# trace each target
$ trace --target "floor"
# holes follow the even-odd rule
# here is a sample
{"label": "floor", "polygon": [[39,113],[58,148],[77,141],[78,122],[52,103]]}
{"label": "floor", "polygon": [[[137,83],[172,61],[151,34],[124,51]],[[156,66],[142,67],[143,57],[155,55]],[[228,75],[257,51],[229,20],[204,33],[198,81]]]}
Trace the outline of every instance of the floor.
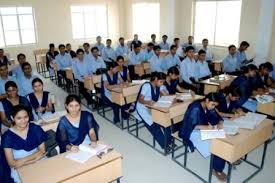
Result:
{"label": "floor", "polygon": [[[95,119],[96,119],[100,126],[100,132],[99,130],[100,139],[106,143],[111,145],[119,152],[123,155],[123,177],[121,181],[123,183],[172,183],[181,182],[196,183],[200,182],[198,179],[171,160],[171,156],[163,156],[128,133],[127,130],[121,130],[94,112]],[[262,182],[267,183],[275,182],[275,170],[274,166],[275,162],[275,141],[273,141],[268,147],[264,169],[255,177],[249,182],[254,183]],[[201,175],[207,178],[208,172],[209,159],[204,159],[199,153],[195,152],[189,156],[189,165]],[[59,88],[48,79],[45,80],[44,88],[55,94],[57,97],[57,102],[56,106],[57,110],[64,110],[64,100],[67,95],[68,94]],[[255,169],[243,163],[232,171],[232,177],[231,182],[235,183],[239,183]],[[261,155],[263,147],[261,146],[248,155],[248,158],[254,162],[260,162]],[[152,139],[146,130],[143,130],[141,134],[144,137],[150,142]],[[218,182],[214,176],[213,178],[213,182]],[[83,111],[87,108],[83,107]],[[109,112],[107,115],[111,115]]]}

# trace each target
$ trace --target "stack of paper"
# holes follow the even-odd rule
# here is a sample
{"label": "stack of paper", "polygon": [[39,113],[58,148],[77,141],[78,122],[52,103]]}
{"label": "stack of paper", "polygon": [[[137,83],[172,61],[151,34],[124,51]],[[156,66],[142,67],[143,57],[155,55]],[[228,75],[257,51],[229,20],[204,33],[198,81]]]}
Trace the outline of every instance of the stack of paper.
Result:
{"label": "stack of paper", "polygon": [[257,101],[263,104],[269,103],[274,101],[273,96],[269,95],[257,95],[256,98]]}
{"label": "stack of paper", "polygon": [[233,126],[229,125],[224,125],[223,127],[225,128],[223,128],[226,134],[228,135],[232,135],[232,136],[237,134],[239,129],[239,127],[237,126],[231,125]]}
{"label": "stack of paper", "polygon": [[201,134],[201,140],[205,140],[219,138],[223,138],[227,137],[225,135],[225,131],[222,129],[214,129],[212,130],[200,130]]}
{"label": "stack of paper", "polygon": [[163,96],[153,105],[156,107],[164,107],[166,108],[171,106],[173,102],[176,97],[177,96],[172,95],[174,96]]}
{"label": "stack of paper", "polygon": [[191,93],[182,93],[178,95],[177,98],[178,99],[183,101],[186,100],[190,100],[194,98],[192,97]]}
{"label": "stack of paper", "polygon": [[132,84],[144,84],[145,82],[149,82],[149,80],[132,80]]}

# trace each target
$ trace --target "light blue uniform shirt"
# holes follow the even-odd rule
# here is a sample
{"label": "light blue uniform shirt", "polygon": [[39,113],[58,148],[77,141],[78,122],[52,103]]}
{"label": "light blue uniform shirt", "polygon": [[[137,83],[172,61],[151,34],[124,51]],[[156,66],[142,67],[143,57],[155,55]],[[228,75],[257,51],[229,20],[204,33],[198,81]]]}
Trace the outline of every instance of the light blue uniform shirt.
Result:
{"label": "light blue uniform shirt", "polygon": [[102,51],[102,56],[103,60],[108,62],[112,62],[112,59],[114,62],[116,58],[116,54],[113,48],[111,47],[104,47]]}
{"label": "light blue uniform shirt", "polygon": [[198,60],[196,63],[197,69],[197,73],[196,71],[197,75],[196,77],[197,79],[211,75],[211,73],[209,69],[208,63],[205,61],[202,62]]}
{"label": "light blue uniform shirt", "polygon": [[162,72],[162,65],[164,61],[162,58],[154,54],[149,60],[150,66],[151,73],[152,72]]}
{"label": "light blue uniform shirt", "polygon": [[123,45],[119,44],[116,49],[115,52],[116,52],[116,56],[124,56],[129,54],[129,47],[128,49],[127,45],[121,46]]}
{"label": "light blue uniform shirt", "polygon": [[19,88],[18,86],[19,90],[19,94],[22,96],[26,96],[31,93],[35,91],[33,91],[32,83],[33,79],[38,78],[37,76],[33,75],[29,78],[27,78],[24,76],[20,78],[18,78],[18,82]]}
{"label": "light blue uniform shirt", "polygon": [[237,68],[238,69],[239,67],[237,61],[237,59],[236,54],[232,56],[233,55],[228,54],[223,60],[223,71],[226,72],[235,72]]}
{"label": "light blue uniform shirt", "polygon": [[7,79],[4,79],[0,77],[0,95],[5,94],[6,93],[5,88],[5,86],[6,82],[10,81],[14,81],[18,86],[18,84],[15,77],[10,76],[9,75]]}
{"label": "light blue uniform shirt", "polygon": [[160,46],[162,50],[169,50],[170,45],[168,44],[170,43],[165,42],[167,43],[162,42],[158,45]]}
{"label": "light blue uniform shirt", "polygon": [[92,72],[95,73],[96,73],[97,69],[104,68],[106,68],[106,65],[102,58],[103,57],[99,57],[95,58],[93,55],[92,65],[91,63],[92,67]]}
{"label": "light blue uniform shirt", "polygon": [[92,74],[93,72],[92,65],[92,61],[86,60],[84,57],[83,61],[81,61],[78,59],[77,59],[72,63],[72,67],[74,75],[74,77],[78,80],[82,82],[84,82],[84,77]]}
{"label": "light blue uniform shirt", "polygon": [[56,62],[60,71],[61,69],[62,71],[66,69],[64,68],[71,67],[72,65],[72,59],[70,54],[68,53],[63,54],[65,55],[59,54],[55,57]]}
{"label": "light blue uniform shirt", "polygon": [[246,64],[242,64],[242,63],[245,59],[246,61],[247,59],[245,51],[242,51],[242,52],[238,50],[237,49],[236,55],[238,67],[239,68],[245,65]]}
{"label": "light blue uniform shirt", "polygon": [[20,64],[16,66],[12,71],[12,75],[17,78],[23,77],[24,75],[21,65]]}
{"label": "light blue uniform shirt", "polygon": [[188,78],[192,77],[196,78],[196,62],[193,58],[192,60],[188,57],[187,57],[181,62],[180,66],[180,70],[182,78],[184,81],[190,84],[192,84],[192,81]]}
{"label": "light blue uniform shirt", "polygon": [[171,53],[167,55],[164,59],[164,67],[163,69],[167,71],[170,67],[176,66],[180,66],[181,62],[179,56],[177,54],[173,55]]}
{"label": "light blue uniform shirt", "polygon": [[153,50],[143,49],[142,52],[144,55],[144,60],[147,61],[154,55],[154,51]]}
{"label": "light blue uniform shirt", "polygon": [[101,55],[102,53],[102,51],[105,46],[103,43],[98,44],[97,42],[94,46],[97,47],[100,53]]}
{"label": "light blue uniform shirt", "polygon": [[193,51],[197,52],[197,48],[195,44],[183,43],[182,46],[182,48],[187,48],[185,47],[192,46],[195,50]]}
{"label": "light blue uniform shirt", "polygon": [[140,51],[137,55],[134,51],[131,51],[128,56],[129,61],[129,65],[134,65],[141,64],[141,62],[145,60],[145,55],[141,52]]}
{"label": "light blue uniform shirt", "polygon": [[204,50],[206,53],[206,61],[213,61],[213,57],[212,50],[209,48],[203,48],[202,46],[201,50]]}
{"label": "light blue uniform shirt", "polygon": [[274,71],[270,72],[269,76],[274,79],[275,79],[275,64],[273,64],[273,70]]}
{"label": "light blue uniform shirt", "polygon": [[91,61],[92,60],[92,56],[91,52],[84,52],[84,59],[88,61]]}
{"label": "light blue uniform shirt", "polygon": [[[113,101],[112,100],[111,91],[104,86],[104,94],[112,103]],[[107,81],[108,83],[108,80],[106,74],[102,74],[104,75],[102,77],[104,78],[102,78],[104,82]],[[120,80],[118,78],[117,83],[118,84],[120,84]]]}

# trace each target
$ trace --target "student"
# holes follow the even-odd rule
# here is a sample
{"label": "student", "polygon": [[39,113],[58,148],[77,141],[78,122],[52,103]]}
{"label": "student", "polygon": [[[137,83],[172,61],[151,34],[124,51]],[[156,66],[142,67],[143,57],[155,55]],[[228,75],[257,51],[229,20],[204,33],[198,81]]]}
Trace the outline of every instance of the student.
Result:
{"label": "student", "polygon": [[90,44],[89,43],[85,43],[83,44],[84,54],[84,59],[88,61],[89,62],[91,62],[92,58],[92,56],[90,52]]}
{"label": "student", "polygon": [[[153,72],[151,76],[150,82],[147,82],[142,85],[138,94],[137,99],[134,110],[135,110],[136,116],[139,119],[143,122],[150,133],[151,133],[162,149],[164,149],[169,152],[171,150],[172,146],[171,130],[168,128],[163,129],[164,131],[163,133],[162,128],[159,124],[153,122],[152,117],[150,110],[147,106],[153,106],[155,102],[157,102],[160,96],[161,88],[166,78],[165,73]],[[165,142],[166,141],[168,146],[165,147]],[[166,135],[167,139],[164,139]],[[164,133],[166,134],[164,137]]]}
{"label": "student", "polygon": [[129,48],[125,45],[124,40],[124,38],[122,37],[119,38],[119,43],[115,51],[116,52],[116,56],[127,56],[129,53]]}
{"label": "student", "polygon": [[17,104],[23,105],[29,110],[30,114],[30,120],[33,120],[33,115],[31,114],[32,110],[31,104],[29,102],[27,98],[23,97],[18,95],[18,89],[16,83],[12,81],[8,81],[5,85],[5,87],[7,98],[3,99],[1,102],[0,106],[0,110],[1,122],[7,127],[11,127],[11,123],[12,119],[11,117],[12,113],[12,108],[13,110],[14,106],[19,105]]}
{"label": "student", "polygon": [[[201,137],[197,135],[201,129],[213,129],[216,127],[220,128],[221,124],[220,125],[220,121],[209,121],[214,118],[210,117],[214,111],[215,113],[215,107],[218,106],[219,102],[218,94],[216,93],[208,93],[203,99],[197,100],[196,100],[188,106],[187,110],[185,113],[179,135],[188,146],[193,153],[195,148],[192,139],[196,138],[200,138]],[[219,181],[226,181],[226,179],[227,175],[223,172],[223,170],[225,166],[225,160],[222,159],[217,156],[214,156],[213,163],[213,174],[216,176]],[[195,139],[197,140],[195,141],[199,140],[201,139]],[[201,148],[197,146],[196,148]]]}
{"label": "student", "polygon": [[231,84],[230,85],[231,88],[238,88],[240,93],[239,94],[239,98],[237,102],[237,105],[240,107],[248,100],[250,96],[256,94],[253,90],[251,84],[250,79],[254,77],[255,76],[257,71],[257,67],[255,65],[251,64],[250,65],[242,67],[242,74],[233,80]]}
{"label": "student", "polygon": [[92,102],[92,97],[84,86],[84,78],[92,74],[93,73],[92,66],[90,60],[86,59],[88,58],[84,56],[84,50],[82,49],[78,49],[76,53],[77,54],[77,58],[75,60],[72,64],[72,68],[74,75],[74,77],[78,80],[79,92],[80,93],[83,95],[87,102],[87,104],[91,104]]}
{"label": "student", "polygon": [[176,66],[180,66],[181,62],[179,56],[175,53],[177,52],[177,48],[176,45],[171,45],[170,48],[170,52],[164,59],[164,70],[166,71],[171,67]]}
{"label": "student", "polygon": [[[113,103],[110,89],[111,89],[116,85],[117,85],[124,82],[123,81],[121,77],[119,77],[118,70],[119,69],[118,64],[117,62],[111,62],[107,68],[108,71],[104,74],[102,76],[102,88],[103,102],[108,105],[112,107],[114,115],[114,117],[113,122],[116,123],[120,122],[119,109],[120,109],[118,105],[114,103]],[[122,115],[125,116],[124,112],[123,111],[125,110],[122,110]]]}
{"label": "student", "polygon": [[73,49],[72,51],[71,45],[72,44],[68,43],[66,45],[66,53],[69,53],[71,57],[71,58],[75,58],[76,57],[76,53]]}
{"label": "student", "polygon": [[208,39],[203,39],[202,42],[202,46],[201,50],[204,50],[206,53],[206,60],[209,64],[210,63],[213,61],[214,57],[212,50],[208,47]]}
{"label": "student", "polygon": [[46,55],[46,66],[50,74],[50,76],[53,76],[54,74],[54,69],[52,65],[52,63],[56,62],[55,61],[55,57],[59,54],[58,51],[55,51],[55,45],[52,43],[50,43],[49,46],[49,50]]}
{"label": "student", "polygon": [[102,57],[99,56],[99,51],[97,47],[93,47],[91,50],[93,58],[92,61],[92,73],[96,74],[96,72],[100,69],[106,69],[106,65],[102,58]]}
{"label": "student", "polygon": [[[6,159],[4,152],[4,150],[0,145],[0,182],[3,183],[13,183],[14,181],[11,177],[11,171]],[[0,140],[1,138],[1,132],[0,134]]]}
{"label": "student", "polygon": [[128,68],[125,66],[124,65],[124,57],[120,56],[118,56],[116,60],[116,63],[117,61],[119,67],[118,68],[119,77],[122,79],[123,83],[128,83],[126,82],[130,83],[131,81]]}
{"label": "student", "polygon": [[149,59],[150,67],[150,71],[153,72],[162,72],[162,69],[164,61],[162,58],[160,58],[161,47],[157,45],[158,46],[154,46],[154,55]]}
{"label": "student", "polygon": [[194,58],[194,48],[191,46],[187,47],[186,47],[185,51],[186,57],[181,63],[180,65],[180,69],[182,80],[183,80],[182,84],[185,88],[193,90],[195,92],[197,92],[199,88],[195,81],[196,75],[196,62]]}
{"label": "student", "polygon": [[27,96],[28,94],[33,92],[32,83],[33,79],[38,78],[37,76],[32,74],[32,70],[31,65],[27,62],[26,62],[22,64],[22,68],[24,75],[21,77],[17,79],[17,80],[19,87],[19,91],[21,96]]}
{"label": "student", "polygon": [[243,63],[247,61],[246,53],[245,52],[250,45],[249,44],[247,41],[242,41],[240,44],[240,45],[236,53],[237,62],[239,67],[245,66],[247,64]]}
{"label": "student", "polygon": [[16,105],[13,109],[12,115],[13,119],[12,123],[12,127],[7,130],[4,134],[2,138],[2,144],[1,144],[4,149],[5,155],[8,163],[11,168],[11,176],[16,183],[20,183],[21,181],[18,174],[16,170],[21,167],[27,165],[37,162],[38,160],[45,159],[46,155],[45,142],[47,140],[47,136],[41,127],[33,123],[30,123],[30,119],[29,112],[27,108],[21,105]]}
{"label": "student", "polygon": [[72,83],[66,76],[66,69],[72,67],[72,58],[70,54],[71,53],[66,53],[65,46],[66,45],[60,44],[59,47],[59,52],[60,52],[56,57],[56,63],[58,67],[57,75],[58,79],[58,84],[61,85],[61,81],[63,77],[66,81],[66,86],[68,90],[69,88]]}
{"label": "student", "polygon": [[179,69],[175,66],[169,68],[166,77],[166,79],[163,85],[163,90],[161,92],[162,95],[175,95],[177,91],[178,92],[182,93],[185,92],[189,92],[189,91],[183,88],[179,85]]}
{"label": "student", "polygon": [[39,119],[43,116],[42,115],[53,113],[55,112],[55,110],[50,97],[50,92],[46,91],[43,91],[43,83],[41,79],[39,78],[35,78],[32,82],[32,84],[34,92],[29,94],[27,97],[33,109],[34,119],[38,120]]}
{"label": "student", "polygon": [[105,46],[102,42],[101,44],[102,39],[101,36],[97,36],[96,39],[96,44],[94,46],[98,48],[99,52],[99,55],[102,55],[102,50],[103,50]]}
{"label": "student", "polygon": [[237,73],[236,71],[240,69],[238,63],[237,64],[236,50],[236,46],[234,45],[230,45],[228,48],[229,53],[223,60],[223,71],[227,73],[232,75],[236,75]]}
{"label": "student", "polygon": [[197,75],[196,78],[198,78],[198,80],[202,80],[207,79],[211,77],[211,73],[209,69],[208,63],[206,61],[206,52],[204,50],[200,50],[198,53],[198,59],[196,63],[197,67],[197,73],[196,71]]}
{"label": "student", "polygon": [[134,48],[135,43],[136,44],[140,45],[140,48],[142,46],[142,42],[138,39],[138,34],[134,34],[134,39],[130,42],[130,46],[131,52]]}
{"label": "student", "polygon": [[147,48],[143,49],[142,52],[144,55],[144,61],[148,61],[150,58],[151,60],[151,58],[154,54],[153,47],[154,49],[154,44],[150,42],[150,43],[147,44]]}
{"label": "student", "polygon": [[17,59],[19,64],[11,71],[13,76],[17,78],[23,77],[24,74],[22,68],[22,64],[26,62],[26,58],[25,54],[21,53],[20,52],[17,56]]}
{"label": "student", "polygon": [[170,43],[167,43],[168,36],[167,35],[163,35],[162,37],[162,41],[159,45],[162,50],[169,50],[170,45],[168,44]]}
{"label": "student", "polygon": [[111,39],[107,39],[106,42],[106,47],[103,48],[102,52],[101,52],[103,60],[107,63],[105,64],[107,64],[113,61],[115,61],[116,57],[116,54],[114,50],[111,46],[112,42]]}
{"label": "student", "polygon": [[10,61],[6,55],[5,56],[4,49],[0,49],[0,64],[11,65]]}
{"label": "student", "polygon": [[77,152],[79,150],[78,146],[81,144],[91,145],[93,147],[97,146],[99,126],[95,120],[93,114],[87,111],[81,111],[81,101],[79,97],[75,95],[67,95],[65,102],[65,107],[67,111],[66,115],[61,117],[59,121],[56,133],[56,140],[58,144],[60,149],[60,153],[63,153],[67,151]]}
{"label": "student", "polygon": [[183,44],[182,43],[182,48],[185,50],[187,47],[192,46],[194,48],[194,52],[196,52],[197,49],[195,44],[193,43],[194,37],[192,36],[188,36],[188,42],[187,42]]}
{"label": "student", "polygon": [[141,51],[141,47],[140,44],[133,44],[133,51],[130,52],[128,57],[129,61],[128,67],[130,74],[131,79],[133,80],[135,77],[135,75],[134,66],[140,64],[144,61],[145,56],[144,55]]}
{"label": "student", "polygon": [[8,81],[12,81],[16,82],[16,79],[13,77],[8,75],[8,66],[5,64],[0,64],[0,100],[7,97],[5,89],[5,85]]}
{"label": "student", "polygon": [[173,42],[177,49],[176,54],[180,57],[181,61],[184,56],[184,51],[181,45],[180,44],[180,38],[174,38]]}
{"label": "student", "polygon": [[151,43],[154,43],[152,44],[157,45],[156,38],[156,34],[151,34]]}

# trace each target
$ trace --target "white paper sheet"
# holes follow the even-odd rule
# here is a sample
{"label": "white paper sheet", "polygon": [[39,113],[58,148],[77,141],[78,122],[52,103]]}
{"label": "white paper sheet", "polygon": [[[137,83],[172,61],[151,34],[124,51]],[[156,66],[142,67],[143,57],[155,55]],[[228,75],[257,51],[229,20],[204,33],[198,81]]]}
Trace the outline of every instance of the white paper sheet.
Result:
{"label": "white paper sheet", "polygon": [[201,134],[201,140],[205,140],[219,138],[223,138],[227,137],[225,135],[225,131],[222,129],[214,129],[212,130],[200,130]]}

